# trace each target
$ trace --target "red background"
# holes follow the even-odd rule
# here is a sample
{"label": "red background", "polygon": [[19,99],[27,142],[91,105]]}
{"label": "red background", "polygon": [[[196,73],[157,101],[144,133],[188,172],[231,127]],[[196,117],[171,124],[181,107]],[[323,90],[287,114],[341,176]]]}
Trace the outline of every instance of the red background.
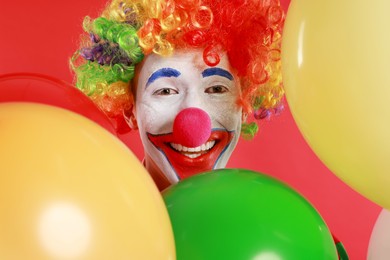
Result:
{"label": "red background", "polygon": [[[250,169],[271,175],[287,183],[306,197],[317,209],[323,217],[334,234],[344,243],[352,260],[365,260],[369,238],[374,224],[381,209],[351,189],[328,170],[315,155],[303,139],[292,118],[288,107],[281,116],[263,124],[259,135],[252,141],[241,140],[228,166]],[[72,83],[72,76],[68,67],[68,60],[78,45],[79,36],[82,31],[81,25],[84,15],[96,16],[104,6],[106,0],[76,0],[58,1],[38,0],[32,1],[20,0],[18,1],[2,1],[0,5],[0,74],[19,72],[34,72],[49,75]],[[142,148],[137,132],[122,136],[139,158],[142,158]],[[282,0],[282,4],[286,9],[290,0]]]}

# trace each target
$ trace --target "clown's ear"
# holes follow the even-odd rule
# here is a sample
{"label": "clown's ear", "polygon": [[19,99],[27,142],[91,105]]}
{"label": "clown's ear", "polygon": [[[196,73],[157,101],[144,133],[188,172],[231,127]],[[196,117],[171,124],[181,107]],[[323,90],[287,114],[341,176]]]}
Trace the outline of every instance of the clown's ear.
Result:
{"label": "clown's ear", "polygon": [[129,94],[129,99],[130,105],[127,110],[126,110],[123,112],[123,116],[126,122],[130,128],[132,130],[136,130],[138,129],[138,125],[136,119],[136,113],[135,102],[132,91]]}
{"label": "clown's ear", "polygon": [[134,114],[133,114],[129,117],[125,117],[125,119],[127,123],[132,130],[137,130],[138,128],[137,122]]}
{"label": "clown's ear", "polygon": [[138,128],[138,126],[136,118],[136,112],[134,104],[133,103],[132,109],[124,113],[124,118],[127,123],[132,130],[137,130]]}
{"label": "clown's ear", "polygon": [[242,110],[242,114],[241,118],[242,122],[246,122],[248,117],[248,113],[243,111]]}

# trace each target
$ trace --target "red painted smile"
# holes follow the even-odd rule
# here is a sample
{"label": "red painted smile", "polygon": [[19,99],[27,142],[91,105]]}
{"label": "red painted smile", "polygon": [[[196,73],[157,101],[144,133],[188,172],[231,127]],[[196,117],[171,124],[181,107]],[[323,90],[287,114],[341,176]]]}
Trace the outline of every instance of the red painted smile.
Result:
{"label": "red painted smile", "polygon": [[228,147],[234,135],[234,132],[230,132],[223,130],[213,130],[210,136],[206,143],[194,148],[186,147],[180,144],[174,142],[173,133],[159,135],[155,135],[148,133],[146,134],[151,142],[159,151],[163,153],[173,168],[180,179],[183,179],[191,176],[195,174],[212,170],[218,159]]}

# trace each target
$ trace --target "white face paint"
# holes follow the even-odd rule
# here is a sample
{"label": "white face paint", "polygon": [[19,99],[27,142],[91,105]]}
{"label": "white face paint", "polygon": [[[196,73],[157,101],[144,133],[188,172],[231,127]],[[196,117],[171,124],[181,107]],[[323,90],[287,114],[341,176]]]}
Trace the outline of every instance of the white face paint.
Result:
{"label": "white face paint", "polygon": [[[238,79],[232,71],[226,55],[222,56],[219,64],[214,67],[209,67],[203,62],[203,50],[177,51],[170,57],[163,57],[153,54],[146,57],[138,75],[136,101],[135,105],[137,122],[146,157],[154,162],[171,183],[194,174],[225,167],[226,164],[238,141],[241,129],[241,122],[242,110],[237,104],[240,94]],[[191,107],[200,108],[208,114],[211,120],[212,132],[208,140],[201,146],[193,149],[174,142],[172,138],[173,123],[177,114],[182,110]],[[194,133],[199,129],[193,129]]]}

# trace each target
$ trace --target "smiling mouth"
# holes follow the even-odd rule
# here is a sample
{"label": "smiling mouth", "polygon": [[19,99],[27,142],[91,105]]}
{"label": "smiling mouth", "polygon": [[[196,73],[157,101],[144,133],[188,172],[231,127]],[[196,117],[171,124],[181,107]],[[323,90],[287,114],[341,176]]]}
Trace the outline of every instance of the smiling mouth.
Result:
{"label": "smiling mouth", "polygon": [[209,150],[213,148],[216,142],[215,140],[211,140],[213,141],[209,141],[202,145],[194,148],[187,147],[180,144],[173,143],[169,143],[170,147],[183,155],[193,159],[198,157],[205,153],[209,152]]}
{"label": "smiling mouth", "polygon": [[234,135],[234,131],[218,130],[213,130],[208,140],[203,144],[197,147],[187,147],[174,141],[174,137],[172,133],[159,135],[154,135],[147,132],[147,135],[152,144],[164,155],[180,179],[186,178],[198,173],[205,172],[213,169],[217,161],[231,143]]}

